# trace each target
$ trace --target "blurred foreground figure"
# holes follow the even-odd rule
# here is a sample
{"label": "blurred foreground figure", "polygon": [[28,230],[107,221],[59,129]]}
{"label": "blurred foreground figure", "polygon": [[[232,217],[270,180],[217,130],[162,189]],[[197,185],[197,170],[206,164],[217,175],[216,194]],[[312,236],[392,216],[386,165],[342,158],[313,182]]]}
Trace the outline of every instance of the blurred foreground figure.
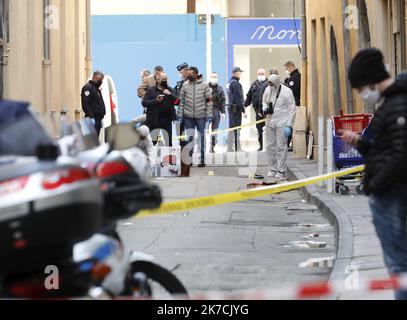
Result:
{"label": "blurred foreground figure", "polygon": [[[378,49],[367,49],[358,53],[350,66],[349,77],[353,88],[357,89],[362,99],[369,103],[377,104],[381,103],[380,107],[376,112],[369,129],[369,133],[365,139],[353,132],[343,131],[341,136],[345,142],[357,147],[366,160],[366,167],[364,181],[365,192],[370,198],[370,206],[373,216],[373,222],[382,246],[386,265],[390,273],[396,276],[407,271],[407,134],[407,81],[405,76],[401,77],[396,81],[391,78],[385,67],[383,54]],[[407,290],[396,291],[396,300],[407,300]]]}

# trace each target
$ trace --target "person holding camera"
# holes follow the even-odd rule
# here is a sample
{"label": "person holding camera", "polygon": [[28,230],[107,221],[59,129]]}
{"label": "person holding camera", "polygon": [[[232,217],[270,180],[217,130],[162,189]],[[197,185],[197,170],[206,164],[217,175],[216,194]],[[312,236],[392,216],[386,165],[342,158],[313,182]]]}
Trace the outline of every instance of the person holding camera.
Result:
{"label": "person holding camera", "polygon": [[277,75],[271,75],[268,80],[269,85],[264,94],[263,99],[263,111],[266,116],[266,127],[265,131],[269,138],[266,147],[270,169],[267,177],[275,178],[278,180],[282,180],[286,178],[288,149],[287,144],[288,138],[293,134],[293,126],[296,114],[296,107],[294,95],[291,89],[286,86],[281,84],[281,78]]}
{"label": "person holding camera", "polygon": [[143,106],[146,110],[146,124],[150,130],[154,143],[156,143],[160,132],[162,129],[164,132],[165,146],[172,146],[172,122],[176,120],[176,113],[174,105],[178,104],[178,99],[173,89],[168,84],[168,79],[166,74],[163,73],[157,76],[157,82],[156,86],[150,87],[144,96],[142,103]]}

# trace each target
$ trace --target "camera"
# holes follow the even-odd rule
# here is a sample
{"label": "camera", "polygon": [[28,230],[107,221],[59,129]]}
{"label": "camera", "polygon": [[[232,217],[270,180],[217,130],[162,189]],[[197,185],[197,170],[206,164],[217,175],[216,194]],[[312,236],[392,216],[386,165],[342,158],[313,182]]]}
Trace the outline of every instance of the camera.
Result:
{"label": "camera", "polygon": [[266,115],[273,115],[274,111],[274,106],[272,102],[269,102],[268,104],[268,108],[266,112],[263,113]]}

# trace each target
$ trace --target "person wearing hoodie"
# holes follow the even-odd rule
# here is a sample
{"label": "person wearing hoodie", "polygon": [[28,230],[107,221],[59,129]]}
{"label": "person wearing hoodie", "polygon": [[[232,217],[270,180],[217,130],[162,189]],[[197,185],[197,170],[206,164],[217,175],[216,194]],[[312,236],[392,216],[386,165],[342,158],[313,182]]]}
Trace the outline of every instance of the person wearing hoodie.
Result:
{"label": "person wearing hoodie", "polygon": [[202,168],[206,166],[205,161],[205,128],[212,122],[213,116],[213,107],[212,98],[209,86],[204,80],[197,67],[191,66],[188,70],[188,75],[187,80],[182,87],[179,99],[180,103],[177,116],[179,122],[183,121],[187,132],[188,144],[186,147],[189,151],[189,161],[184,161],[188,166],[192,166],[192,160],[194,145],[193,141],[197,130],[199,134],[200,150],[201,158],[198,167]]}
{"label": "person wearing hoodie", "polygon": [[[250,89],[247,94],[246,99],[244,105],[247,109],[251,104],[256,114],[256,122],[265,119],[265,117],[262,111],[262,96],[260,96],[261,88],[264,83],[267,83],[266,71],[263,67],[257,71],[257,77],[256,81],[252,84]],[[258,151],[263,151],[263,131],[265,126],[264,122],[256,125],[258,132],[258,139],[260,146]]]}
{"label": "person wearing hoodie", "polygon": [[[342,139],[348,144],[356,147],[365,158],[366,166],[364,177],[364,189],[369,198],[369,202],[373,217],[373,223],[382,246],[385,262],[389,272],[393,276],[407,273],[407,135],[407,75],[402,75],[396,80],[391,78],[385,66],[382,52],[377,49],[367,49],[359,52],[353,60],[349,69],[349,79],[352,85],[359,93],[362,99],[369,103],[380,104],[369,127],[369,137],[363,137],[351,131],[341,131]],[[396,290],[396,300],[407,300],[407,290]]]}
{"label": "person wearing hoodie", "polygon": [[270,169],[268,177],[278,180],[282,180],[286,178],[287,168],[287,158],[288,150],[287,141],[292,132],[293,125],[295,121],[296,111],[295,99],[292,90],[281,83],[281,78],[277,75],[271,75],[268,80],[269,86],[266,90],[263,97],[263,111],[266,115],[266,127],[265,132],[268,137],[268,141],[266,147]]}

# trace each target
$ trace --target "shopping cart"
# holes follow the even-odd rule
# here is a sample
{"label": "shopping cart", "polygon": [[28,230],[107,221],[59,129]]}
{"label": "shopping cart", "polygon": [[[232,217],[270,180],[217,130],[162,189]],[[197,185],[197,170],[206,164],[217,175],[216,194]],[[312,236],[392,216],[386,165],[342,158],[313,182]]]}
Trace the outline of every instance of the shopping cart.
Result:
{"label": "shopping cart", "polygon": [[[337,170],[353,167],[361,165],[365,162],[363,157],[356,148],[347,144],[341,139],[339,131],[342,130],[347,130],[355,132],[364,136],[368,136],[368,128],[373,117],[373,114],[355,114],[353,115],[333,116],[333,148],[335,164]],[[364,194],[363,176],[364,172],[358,173],[335,179],[335,192],[344,195],[348,195],[350,191],[349,185],[357,183],[356,190],[358,194]]]}

